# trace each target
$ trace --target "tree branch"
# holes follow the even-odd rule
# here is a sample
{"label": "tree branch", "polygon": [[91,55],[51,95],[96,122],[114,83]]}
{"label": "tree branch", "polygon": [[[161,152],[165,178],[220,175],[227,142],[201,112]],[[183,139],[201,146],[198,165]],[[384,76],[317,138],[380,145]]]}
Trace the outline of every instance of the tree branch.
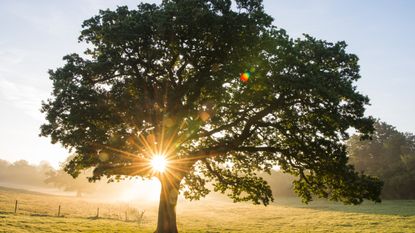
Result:
{"label": "tree branch", "polygon": [[239,147],[225,146],[221,146],[219,147],[215,147],[203,149],[196,152],[190,154],[192,158],[198,159],[211,158],[225,153],[234,151],[245,152],[265,152],[276,153],[281,152],[283,151],[275,147],[248,147],[250,146],[244,147]]}

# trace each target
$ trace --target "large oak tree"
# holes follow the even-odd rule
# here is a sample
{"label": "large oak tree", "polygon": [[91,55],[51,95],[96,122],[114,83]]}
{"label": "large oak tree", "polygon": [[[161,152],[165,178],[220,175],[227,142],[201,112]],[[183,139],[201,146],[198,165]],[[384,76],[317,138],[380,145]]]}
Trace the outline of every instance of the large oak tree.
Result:
{"label": "large oak tree", "polygon": [[[51,137],[53,143],[59,142],[77,154],[65,169],[69,173],[76,177],[81,170],[92,167],[94,171],[91,181],[104,176],[119,180],[125,176],[159,177],[161,187],[157,232],[177,232],[175,208],[180,189],[188,199],[199,199],[209,193],[208,183],[213,184],[213,189],[226,194],[234,200],[267,205],[273,199],[270,187],[258,174],[263,171],[268,172],[276,165],[299,178],[294,182],[296,192],[308,203],[313,195],[347,203],[359,204],[364,198],[378,202],[382,183],[374,178],[355,172],[348,162],[344,140],[348,138],[348,129],[353,128],[365,138],[372,130],[373,119],[363,116],[368,98],[356,91],[355,82],[359,77],[358,57],[345,51],[345,42],[331,43],[306,35],[301,39],[292,40],[285,31],[272,25],[273,19],[263,11],[262,0],[164,0],[160,5],[140,4],[135,11],[121,6],[114,11],[105,10],[84,22],[79,40],[90,44],[84,55],[71,54],[64,57],[66,65],[50,72],[53,88],[52,97],[42,104],[47,121],[41,128],[41,135]],[[163,172],[155,170],[150,164],[155,155],[166,157],[167,169]],[[248,82],[241,82],[239,78],[242,72],[250,72]]]}

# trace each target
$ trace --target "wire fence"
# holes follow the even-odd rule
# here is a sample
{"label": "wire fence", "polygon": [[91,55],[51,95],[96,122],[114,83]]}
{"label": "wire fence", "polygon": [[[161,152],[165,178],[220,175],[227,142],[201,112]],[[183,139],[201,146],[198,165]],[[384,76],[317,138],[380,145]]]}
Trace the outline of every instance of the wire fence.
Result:
{"label": "wire fence", "polygon": [[77,203],[73,202],[71,203],[67,202],[59,203],[53,202],[51,203],[45,198],[43,205],[37,200],[15,200],[7,205],[4,201],[0,202],[0,210],[4,213],[9,213],[34,216],[43,217],[58,217],[62,218],[69,217],[73,217],[89,219],[106,219],[130,222],[135,222],[141,225],[147,225],[154,224],[154,217],[147,217],[146,210],[132,207],[128,204],[106,204],[90,203],[81,201]]}

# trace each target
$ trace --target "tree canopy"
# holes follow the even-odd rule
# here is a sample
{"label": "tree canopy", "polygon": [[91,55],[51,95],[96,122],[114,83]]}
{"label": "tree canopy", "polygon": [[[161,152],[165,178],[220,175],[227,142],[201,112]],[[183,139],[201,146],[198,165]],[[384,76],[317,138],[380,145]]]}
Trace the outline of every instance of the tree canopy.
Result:
{"label": "tree canopy", "polygon": [[350,156],[350,162],[360,171],[366,171],[368,174],[379,177],[384,181],[384,187],[382,191],[382,198],[405,199],[410,199],[415,198],[415,136],[410,133],[404,133],[400,132],[394,127],[384,122],[377,121],[375,124],[375,132],[372,137],[372,140],[366,141],[362,141],[356,136],[351,137],[348,143],[348,148]]}
{"label": "tree canopy", "polygon": [[[66,171],[76,177],[82,169],[94,167],[93,181],[105,176],[117,179],[127,176],[159,177],[162,183],[162,192],[175,193],[180,189],[187,198],[198,199],[210,193],[207,184],[212,183],[215,191],[225,193],[236,201],[250,201],[267,205],[273,199],[270,187],[257,173],[261,171],[270,172],[273,166],[279,165],[283,171],[299,176],[294,183],[296,192],[308,203],[314,195],[348,203],[359,204],[364,198],[380,202],[381,181],[356,172],[348,162],[344,140],[348,138],[348,129],[353,128],[365,138],[373,129],[373,119],[364,116],[365,106],[370,99],[356,90],[355,83],[360,77],[357,56],[346,52],[346,42],[331,43],[308,36],[293,40],[285,31],[272,25],[273,19],[265,13],[261,0],[164,0],[160,5],[142,3],[134,10],[119,6],[115,11],[105,10],[84,22],[79,40],[90,44],[84,55],[71,54],[64,57],[65,65],[49,72],[53,85],[52,97],[43,103],[42,111],[46,114],[46,123],[41,126],[41,135],[50,136],[53,143],[58,142],[78,154],[66,167]],[[168,163],[167,171],[161,174],[152,169],[149,162],[156,153],[166,156]],[[249,79],[240,82],[241,73],[249,73]]]}

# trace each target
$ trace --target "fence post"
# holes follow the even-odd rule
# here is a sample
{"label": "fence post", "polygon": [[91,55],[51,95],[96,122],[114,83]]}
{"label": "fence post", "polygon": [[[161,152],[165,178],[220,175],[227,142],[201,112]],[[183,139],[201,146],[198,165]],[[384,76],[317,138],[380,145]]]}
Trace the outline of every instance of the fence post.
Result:
{"label": "fence post", "polygon": [[127,212],[126,210],[125,213],[125,221],[128,221]]}
{"label": "fence post", "polygon": [[97,213],[96,218],[99,218],[99,206],[97,209]]}
{"label": "fence post", "polygon": [[15,202],[15,206],[14,213],[16,214],[17,213],[18,201],[17,199]]}
{"label": "fence post", "polygon": [[58,210],[58,215],[56,216],[60,217],[61,205],[59,205]]}
{"label": "fence post", "polygon": [[143,218],[145,211],[144,209],[143,212],[142,210],[139,218],[139,221],[140,227],[143,221]]}

